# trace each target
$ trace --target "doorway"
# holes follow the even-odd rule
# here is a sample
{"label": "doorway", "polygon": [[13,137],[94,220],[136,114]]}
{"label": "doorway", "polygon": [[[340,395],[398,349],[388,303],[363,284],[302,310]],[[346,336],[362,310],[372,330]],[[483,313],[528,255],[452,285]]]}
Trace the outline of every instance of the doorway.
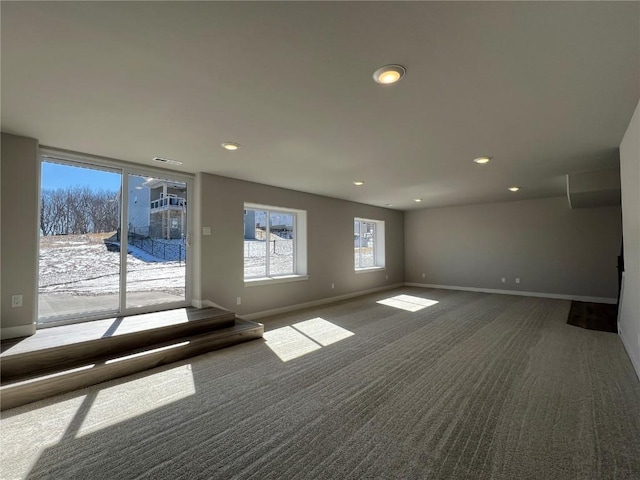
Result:
{"label": "doorway", "polygon": [[188,211],[191,177],[164,171],[135,169],[97,160],[69,158],[45,154],[41,163],[39,286],[38,293],[38,328],[187,306],[189,297],[190,258],[187,241],[190,224]]}

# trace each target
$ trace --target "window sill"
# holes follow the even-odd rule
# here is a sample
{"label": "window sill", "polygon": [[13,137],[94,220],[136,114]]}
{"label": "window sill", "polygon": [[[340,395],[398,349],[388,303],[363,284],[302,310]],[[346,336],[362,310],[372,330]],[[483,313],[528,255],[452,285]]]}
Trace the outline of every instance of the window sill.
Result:
{"label": "window sill", "polygon": [[355,273],[357,274],[364,273],[379,271],[383,271],[387,268],[383,266],[378,266],[374,267],[370,267],[355,269]]}
{"label": "window sill", "polygon": [[308,280],[308,275],[284,275],[286,276],[266,277],[262,277],[251,279],[244,279],[244,287],[250,287],[263,285],[267,285],[300,281]]}

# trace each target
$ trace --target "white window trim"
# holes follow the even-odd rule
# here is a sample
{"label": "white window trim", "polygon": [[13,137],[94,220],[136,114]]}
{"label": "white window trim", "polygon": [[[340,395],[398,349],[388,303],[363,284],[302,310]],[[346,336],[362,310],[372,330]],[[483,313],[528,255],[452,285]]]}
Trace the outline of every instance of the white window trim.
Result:
{"label": "white window trim", "polygon": [[372,267],[368,267],[356,268],[355,271],[356,274],[360,274],[379,271],[383,271],[386,270],[386,266],[376,266]]}
{"label": "white window trim", "polygon": [[355,258],[354,261],[354,269],[356,273],[364,273],[385,270],[386,266],[385,261],[385,222],[382,220],[370,219],[359,217],[355,217],[353,222],[360,222],[373,223],[375,224],[374,243],[374,265],[366,267],[359,267],[355,265]]}
{"label": "white window trim", "polygon": [[286,275],[267,277],[258,277],[246,279],[244,281],[245,286],[250,287],[264,285],[269,285],[292,282],[308,280],[308,275],[301,275],[294,274],[290,275]]}
{"label": "white window trim", "polygon": [[[292,274],[260,276],[244,278],[244,282],[245,286],[254,286],[275,284],[306,280],[308,279],[307,270],[307,212],[302,210],[276,206],[252,203],[248,202],[244,204],[244,210],[261,210],[276,213],[288,213],[293,214],[294,220],[294,229],[293,256],[294,270]],[[266,231],[267,238],[270,233],[269,222],[267,222]],[[267,257],[267,272],[268,270],[268,255]]]}

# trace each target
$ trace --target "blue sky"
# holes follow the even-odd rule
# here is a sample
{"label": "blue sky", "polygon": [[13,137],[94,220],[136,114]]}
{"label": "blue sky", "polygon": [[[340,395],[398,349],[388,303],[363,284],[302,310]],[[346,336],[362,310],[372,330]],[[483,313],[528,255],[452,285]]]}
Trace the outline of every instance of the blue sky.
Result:
{"label": "blue sky", "polygon": [[120,174],[87,168],[52,163],[42,161],[42,189],[54,189],[78,186],[87,186],[94,190],[100,190],[119,191],[121,182],[121,178]]}

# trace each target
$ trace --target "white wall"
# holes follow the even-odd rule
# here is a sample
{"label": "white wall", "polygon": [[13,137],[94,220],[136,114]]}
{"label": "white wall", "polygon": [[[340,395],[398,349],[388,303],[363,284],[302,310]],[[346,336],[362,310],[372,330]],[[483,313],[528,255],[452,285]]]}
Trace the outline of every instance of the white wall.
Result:
{"label": "white wall", "polygon": [[[621,207],[606,207],[571,210],[566,197],[409,211],[405,216],[405,268],[406,282],[493,290],[505,290],[557,295],[580,299],[615,302],[617,295],[617,259],[621,244]],[[506,277],[506,283],[501,282],[501,277]],[[519,276],[521,283],[514,283]]]}
{"label": "white wall", "polygon": [[[201,227],[212,227],[212,236],[198,234],[201,247],[200,269],[201,273],[201,299],[210,301],[243,315],[253,314],[384,287],[404,283],[404,261],[403,252],[404,236],[403,213],[398,211],[207,174],[198,174],[201,199]],[[307,250],[308,280],[269,285],[245,286],[243,264],[244,202],[303,210],[307,211]],[[359,273],[354,272],[353,225],[354,216],[385,221],[386,239],[386,270]],[[236,305],[236,297],[241,297],[242,305]]]}
{"label": "white wall", "polygon": [[625,267],[623,292],[620,304],[618,322],[621,337],[638,375],[640,378],[640,102],[639,102],[620,147],[621,176],[622,186],[622,203]]}
{"label": "white wall", "polygon": [[[38,196],[40,175],[38,157],[38,143],[35,139],[2,133],[1,194],[1,249],[2,264],[1,273],[1,326],[0,335],[2,339],[26,336],[35,332],[35,321],[37,313],[37,274],[38,238]],[[23,295],[23,307],[11,308],[11,296],[17,294]]]}

